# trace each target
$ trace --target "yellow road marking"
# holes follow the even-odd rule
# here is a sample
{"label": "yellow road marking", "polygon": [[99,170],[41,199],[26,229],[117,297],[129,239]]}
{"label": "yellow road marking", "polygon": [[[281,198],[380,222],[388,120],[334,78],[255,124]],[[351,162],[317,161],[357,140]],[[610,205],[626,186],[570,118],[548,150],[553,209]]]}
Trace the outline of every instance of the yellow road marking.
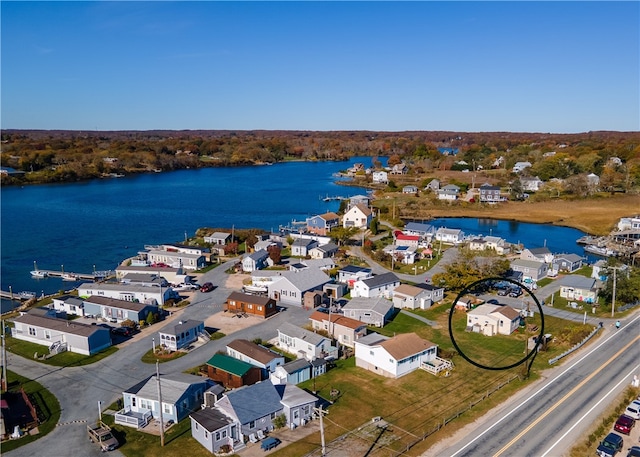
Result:
{"label": "yellow road marking", "polygon": [[494,455],[493,457],[497,457],[501,455],[509,448],[519,440],[534,427],[564,402],[585,384],[616,359],[640,338],[639,334],[635,339],[630,342],[599,368],[577,385],[561,399],[557,402],[548,410],[528,426]]}

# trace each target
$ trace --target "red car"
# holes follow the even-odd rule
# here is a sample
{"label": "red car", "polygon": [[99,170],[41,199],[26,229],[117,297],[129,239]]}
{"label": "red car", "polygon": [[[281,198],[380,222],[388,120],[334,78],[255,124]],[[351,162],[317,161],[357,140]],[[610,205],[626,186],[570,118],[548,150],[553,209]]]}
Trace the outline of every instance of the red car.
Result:
{"label": "red car", "polygon": [[614,430],[624,434],[629,435],[632,429],[635,424],[635,420],[631,417],[624,414],[619,417],[614,426]]}
{"label": "red car", "polygon": [[214,288],[213,284],[211,282],[207,282],[203,284],[202,284],[200,288],[200,291],[203,292],[209,292],[213,290]]}

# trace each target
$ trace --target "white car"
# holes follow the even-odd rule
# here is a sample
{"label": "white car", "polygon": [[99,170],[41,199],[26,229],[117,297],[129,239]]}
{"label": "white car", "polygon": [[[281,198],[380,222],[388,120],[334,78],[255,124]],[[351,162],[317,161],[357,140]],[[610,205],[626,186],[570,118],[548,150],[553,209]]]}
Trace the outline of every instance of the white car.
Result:
{"label": "white car", "polygon": [[638,400],[634,400],[636,401],[631,402],[628,406],[624,412],[624,414],[631,417],[636,420],[640,420],[640,401]]}

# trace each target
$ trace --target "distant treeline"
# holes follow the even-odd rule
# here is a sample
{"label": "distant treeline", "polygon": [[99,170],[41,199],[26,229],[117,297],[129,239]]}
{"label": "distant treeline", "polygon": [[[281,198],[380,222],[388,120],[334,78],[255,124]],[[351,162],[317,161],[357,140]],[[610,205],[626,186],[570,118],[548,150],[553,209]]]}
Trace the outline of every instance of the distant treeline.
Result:
{"label": "distant treeline", "polygon": [[91,179],[107,175],[166,171],[179,169],[273,163],[291,160],[344,160],[356,156],[385,156],[427,169],[455,169],[463,162],[486,169],[494,167],[498,158],[503,158],[499,166],[508,168],[518,161],[530,161],[543,175],[541,179],[560,178],[583,172],[602,173],[612,157],[619,159],[622,168],[618,170],[625,178],[640,181],[640,132],[592,132],[572,134],[486,132],[472,133],[450,132],[296,131],[82,131],[4,130],[1,135],[2,145],[1,164],[24,173],[2,175],[2,185],[33,183],[66,182]]}

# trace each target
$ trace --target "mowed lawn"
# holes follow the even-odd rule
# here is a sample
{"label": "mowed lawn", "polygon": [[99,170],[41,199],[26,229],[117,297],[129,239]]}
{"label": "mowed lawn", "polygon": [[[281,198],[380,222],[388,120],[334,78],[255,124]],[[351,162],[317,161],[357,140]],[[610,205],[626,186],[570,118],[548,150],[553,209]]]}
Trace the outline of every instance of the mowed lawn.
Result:
{"label": "mowed lawn", "polygon": [[[455,420],[455,425],[445,428],[414,447],[408,455],[418,454],[434,442],[437,437],[447,434],[476,418],[537,378],[537,370],[549,368],[548,359],[568,349],[565,345],[555,347],[551,345],[549,350],[538,354],[529,377],[524,376],[527,371],[521,366],[507,370],[485,370],[474,366],[455,353],[451,358],[456,366],[449,376],[435,376],[421,369],[397,379],[389,379],[357,367],[354,358],[339,361],[336,367],[314,381],[303,382],[300,387],[317,392],[323,398],[330,399],[332,390],[340,391],[325,420],[325,439],[327,443],[371,422],[372,417],[380,416],[392,425],[383,448],[368,455],[389,455],[391,450],[401,450],[424,435],[430,433],[445,421],[452,418],[462,411],[467,411]],[[513,335],[513,339],[506,337],[497,338],[464,332],[464,313],[459,313],[454,320],[454,328],[461,330],[459,343],[488,365],[500,359],[500,367],[524,357],[524,333]],[[417,313],[440,324],[435,328],[404,314],[398,314],[385,328],[375,330],[392,337],[394,333],[413,332],[439,345],[441,352],[451,355],[454,348],[449,337],[448,326],[448,305],[442,305],[433,309]],[[320,447],[320,434],[317,433],[278,450],[277,455],[288,456],[303,455]],[[545,317],[545,333],[559,333],[567,326],[579,325],[553,318]],[[359,440],[353,438],[354,447]]]}

